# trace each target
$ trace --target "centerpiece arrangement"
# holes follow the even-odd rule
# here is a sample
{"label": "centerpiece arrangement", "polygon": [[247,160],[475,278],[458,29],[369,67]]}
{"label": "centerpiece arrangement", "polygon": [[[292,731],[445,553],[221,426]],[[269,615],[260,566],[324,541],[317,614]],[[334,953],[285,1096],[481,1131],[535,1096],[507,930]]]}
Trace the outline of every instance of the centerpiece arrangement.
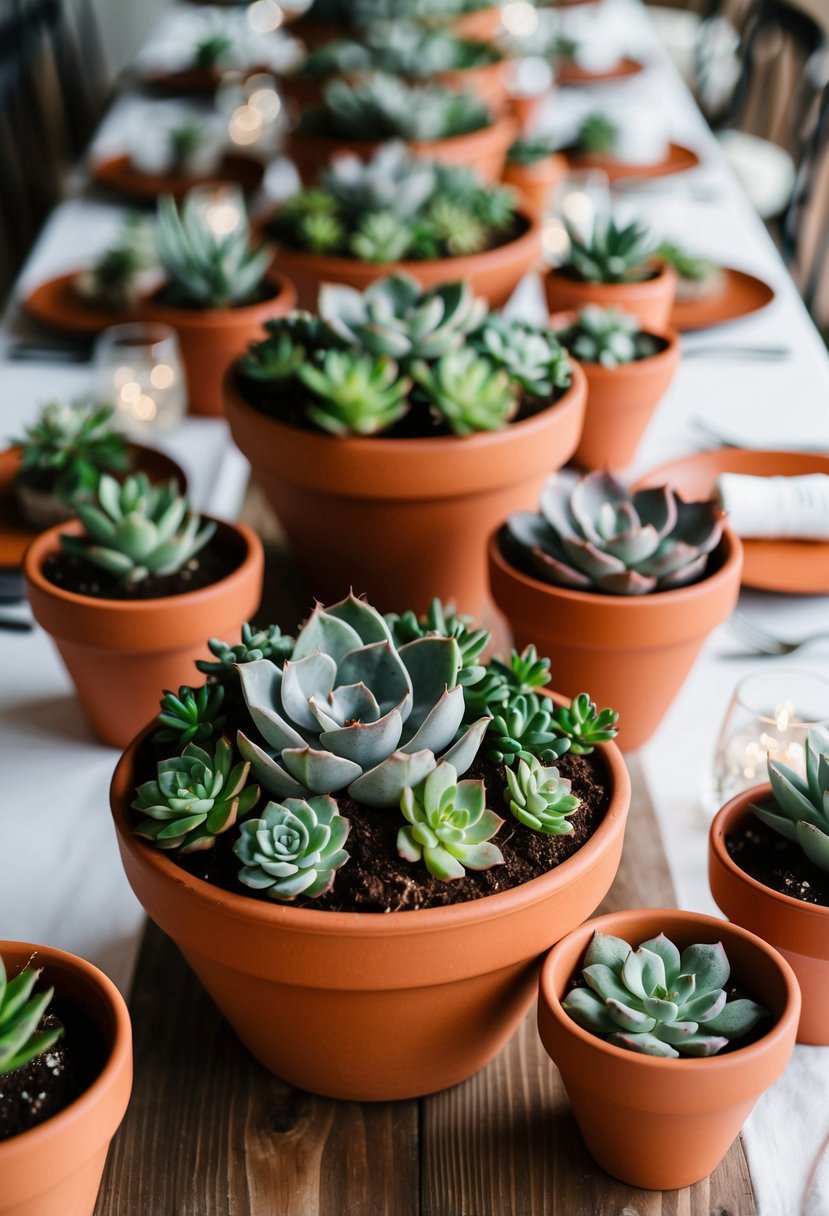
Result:
{"label": "centerpiece arrangement", "polygon": [[501,8],[484,0],[314,0],[309,9],[294,25],[295,32],[308,46],[315,47],[347,36],[352,32],[369,30],[379,22],[402,21],[416,22],[426,27],[448,29],[457,36],[465,39],[492,40],[501,27]]}

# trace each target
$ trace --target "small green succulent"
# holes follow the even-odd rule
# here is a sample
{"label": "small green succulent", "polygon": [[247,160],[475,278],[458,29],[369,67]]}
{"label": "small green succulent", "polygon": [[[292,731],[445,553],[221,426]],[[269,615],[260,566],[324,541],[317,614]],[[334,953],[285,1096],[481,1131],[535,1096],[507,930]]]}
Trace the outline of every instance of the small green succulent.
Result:
{"label": "small green succulent", "polygon": [[325,353],[318,365],[307,363],[298,368],[298,378],[315,395],[306,408],[307,416],[317,427],[334,435],[369,435],[386,430],[407,413],[409,406],[407,397],[412,381],[400,376],[398,366],[393,359],[360,354],[353,351],[330,350]]}
{"label": "small green succulent", "polygon": [[284,317],[272,319],[264,324],[269,336],[265,340],[252,344],[247,355],[240,360],[239,369],[243,375],[257,381],[270,382],[290,379],[309,358],[311,351],[318,345],[338,347],[337,337],[330,332],[324,322],[301,309]]}
{"label": "small green succulent", "polygon": [[226,235],[216,233],[210,226],[206,213],[191,198],[185,202],[180,213],[173,198],[164,196],[158,202],[158,242],[160,259],[167,278],[164,294],[165,301],[178,306],[213,309],[245,305],[256,298],[271,263],[271,252],[263,246],[255,249],[251,247],[249,226],[246,217],[242,217],[236,227]]}
{"label": "small green succulent", "polygon": [[20,481],[41,486],[66,503],[80,497],[88,498],[96,492],[102,473],[124,472],[131,466],[126,437],[113,426],[114,408],[90,402],[79,402],[71,405],[53,401],[44,405],[35,420],[20,437],[11,441],[21,447]]}
{"label": "small green succulent", "polygon": [[217,31],[206,36],[197,42],[194,50],[193,61],[195,67],[202,68],[211,68],[217,66],[233,49],[234,44],[232,38],[228,33]]}
{"label": "small green succulent", "polygon": [[591,236],[585,240],[569,223],[565,225],[570,244],[569,252],[561,268],[580,280],[591,283],[620,283],[639,282],[655,277],[658,271],[653,262],[655,248],[647,231],[641,224],[635,221],[623,226],[617,224],[611,216],[604,219],[597,219]]}
{"label": "small green succulent", "polygon": [[494,714],[497,708],[508,706],[512,698],[534,692],[550,682],[550,659],[538,657],[535,646],[529,645],[520,654],[513,649],[507,664],[497,658],[492,658],[487,665],[483,677],[467,694],[467,712]]}
{"label": "small green succulent", "polygon": [[427,613],[419,617],[411,610],[400,615],[388,614],[385,619],[391,630],[396,645],[401,646],[418,638],[427,636],[452,637],[456,641],[460,653],[461,667],[457,677],[458,683],[465,687],[475,684],[483,678],[486,670],[479,662],[482,653],[490,641],[490,633],[485,629],[475,628],[472,619],[447,609],[437,597],[430,602]]}
{"label": "small green succulent", "polygon": [[490,314],[473,338],[473,344],[479,352],[509,373],[510,377],[532,396],[543,398],[552,396],[555,391],[569,386],[572,379],[571,365],[566,352],[552,331],[539,329],[523,321],[506,319],[499,314]]}
{"label": "small green succulent", "polygon": [[483,781],[466,780],[458,782],[456,770],[449,762],[443,762],[419,785],[404,790],[400,805],[409,826],[401,828],[397,837],[397,849],[401,857],[410,862],[424,861],[429,871],[435,877],[447,881],[464,877],[466,869],[483,870],[504,862],[500,849],[490,841],[505,821],[485,807],[485,790]]}
{"label": "small green succulent", "polygon": [[576,140],[576,146],[582,152],[592,155],[604,155],[611,154],[615,147],[618,134],[618,129],[615,123],[605,114],[601,112],[595,112],[586,116],[580,126]]}
{"label": "small green succulent", "polygon": [[258,631],[249,623],[243,623],[241,630],[241,642],[230,644],[218,639],[209,639],[208,647],[216,660],[196,660],[196,668],[216,682],[225,682],[235,675],[236,665],[268,659],[278,664],[291,656],[296,640],[292,637],[283,635],[278,625],[272,625]]}
{"label": "small green succulent", "polygon": [[158,722],[165,728],[155,734],[157,742],[176,742],[182,747],[192,742],[202,743],[216,736],[221,736],[226,718],[220,714],[225,691],[221,684],[203,686],[196,690],[186,686],[181,686],[177,695],[168,691],[163,695]]}
{"label": "small green succulent", "polygon": [[571,835],[575,829],[568,819],[579,807],[580,799],[571,792],[571,781],[561,777],[558,768],[545,766],[533,755],[529,760],[519,759],[517,769],[505,768],[507,787],[504,791],[512,813],[518,821],[535,831],[550,835]]}
{"label": "small green succulent", "polygon": [[812,863],[825,872],[829,872],[829,739],[815,731],[809,731],[805,747],[806,779],[778,760],[769,758],[768,773],[774,796],[774,803],[752,806],[754,813],[768,826],[785,838],[797,844]]}
{"label": "small green succulent", "polygon": [[420,360],[411,365],[413,378],[425,393],[436,417],[447,423],[455,435],[466,435],[477,432],[499,430],[516,414],[519,404],[518,389],[505,371],[493,368],[491,362],[480,356],[470,346],[442,356],[433,367]]}
{"label": "small green succulent", "polygon": [[75,283],[81,295],[114,311],[121,311],[135,304],[139,299],[143,275],[157,264],[157,254],[154,231],[146,219],[135,211],[126,215],[117,240],[94,261],[90,268],[79,275]]}
{"label": "small green succulent", "polygon": [[96,503],[77,502],[76,511],[86,531],[81,537],[61,535],[61,547],[128,583],[138,583],[151,575],[162,576],[178,572],[199,552],[215,533],[216,523],[210,522],[203,525],[199,516],[190,512],[186,496],[178,494],[178,484],[174,480],[164,485],[152,486],[144,473],[128,477],[121,486],[111,475],[103,474],[100,478]]}
{"label": "small green succulent", "polygon": [[613,368],[653,356],[665,347],[664,340],[642,330],[637,317],[613,308],[607,308],[595,305],[589,305],[580,310],[573,325],[556,333],[558,340],[573,356],[583,362],[599,364],[608,368]]}
{"label": "small green succulent", "polygon": [[361,217],[357,229],[349,239],[349,250],[362,261],[381,264],[397,262],[404,259],[412,244],[412,234],[408,224],[389,211],[374,212]]}
{"label": "small green succulent", "polygon": [[695,255],[673,242],[664,241],[657,246],[655,254],[658,258],[674,267],[680,278],[698,282],[703,280],[715,267],[711,260]]}
{"label": "small green succulent", "polygon": [[496,709],[488,726],[486,742],[489,746],[489,759],[511,766],[520,760],[530,761],[535,758],[549,763],[560,758],[570,747],[570,740],[560,736],[554,718],[554,703],[548,698],[532,693],[520,693],[510,697],[505,705]]}
{"label": "small green succulent", "polygon": [[212,848],[218,835],[226,831],[252,810],[259,798],[259,786],[247,784],[251,765],[245,760],[233,766],[234,752],[230,742],[222,736],[216,744],[213,754],[193,743],[188,744],[182,754],[159,762],[156,778],[138,786],[132,807],[145,817],[134,828],[135,834],[164,850],[179,850],[186,853]]}
{"label": "small green succulent", "polygon": [[556,153],[556,147],[550,136],[538,136],[522,137],[513,142],[507,152],[507,163],[517,165],[528,165],[535,164],[548,159]]}
{"label": "small green succulent", "polygon": [[16,1071],[55,1044],[63,1034],[63,1026],[56,1026],[47,1030],[38,1029],[55,990],[50,988],[34,996],[32,992],[41,973],[40,969],[25,967],[10,981],[2,957],[0,957],[0,1077]]}
{"label": "small green succulent", "polygon": [[618,712],[606,707],[599,712],[587,693],[581,693],[572,700],[569,707],[560,706],[555,709],[554,714],[557,730],[561,736],[570,740],[570,751],[576,755],[589,755],[596,745],[612,740],[617,733]]}
{"label": "small green succulent", "polygon": [[352,84],[337,78],[325,86],[322,107],[304,112],[299,129],[337,139],[377,142],[399,139],[422,142],[441,140],[483,129],[491,125],[492,119],[486,105],[475,94],[452,91],[435,84],[411,85],[395,76],[378,72],[361,78]]}
{"label": "small green succulent", "polygon": [[192,158],[201,146],[204,136],[204,129],[201,123],[194,119],[188,119],[170,127],[166,134],[170,150],[171,166],[172,175],[186,175]]}
{"label": "small green succulent", "polygon": [[490,242],[490,232],[486,225],[476,217],[472,211],[462,204],[450,198],[438,198],[432,204],[427,217],[433,236],[441,243],[445,244],[448,253],[453,256],[466,256],[478,253],[486,249]]}
{"label": "small green succulent", "polygon": [[714,1055],[731,1042],[749,1033],[769,1012],[755,1002],[745,998],[728,1001],[725,986],[732,971],[722,944],[695,944],[681,951],[663,934],[642,944],[635,950],[622,939],[596,932],[585,956],[582,977],[588,986],[574,988],[562,999],[562,1007],[579,1025],[616,1045],[642,1054],[667,1058]]}
{"label": "small green succulent", "polygon": [[268,802],[261,817],[242,824],[239,837],[234,845],[234,853],[244,864],[237,877],[244,885],[264,893],[268,898],[288,902],[300,895],[316,899],[331,888],[336,872],[350,857],[343,847],[349,834],[350,822],[338,813],[337,803],[327,794],[306,799],[287,798],[283,803]]}
{"label": "small green succulent", "polygon": [[344,236],[344,228],[336,216],[322,212],[311,212],[300,221],[300,227],[302,239],[305,246],[314,252],[322,254],[332,252],[340,246]]}

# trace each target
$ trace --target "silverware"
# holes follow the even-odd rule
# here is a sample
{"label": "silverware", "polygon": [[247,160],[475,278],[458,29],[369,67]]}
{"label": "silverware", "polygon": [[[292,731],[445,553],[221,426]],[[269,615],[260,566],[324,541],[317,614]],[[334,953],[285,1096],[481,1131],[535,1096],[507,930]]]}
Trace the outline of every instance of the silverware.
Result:
{"label": "silverware", "polygon": [[713,203],[722,200],[722,191],[713,186],[699,185],[688,185],[663,179],[646,179],[630,177],[628,178],[618,178],[610,183],[611,192],[616,192],[622,195],[631,195],[640,194],[644,196],[662,197],[666,196],[685,197],[694,202]]}
{"label": "silverware", "polygon": [[6,352],[8,359],[21,362],[88,363],[91,357],[91,347],[88,343],[72,342],[47,342],[19,341],[9,345]]}
{"label": "silverware", "polygon": [[789,641],[779,638],[740,614],[735,612],[728,621],[729,628],[734,635],[751,647],[756,655],[776,657],[792,654],[816,642],[829,639],[829,631],[819,631],[808,635],[796,641]]}
{"label": "silverware", "polygon": [[804,442],[778,441],[759,440],[728,432],[714,426],[706,420],[698,417],[693,417],[689,424],[704,438],[719,447],[733,448],[747,450],[770,450],[788,452],[809,452],[829,454],[829,440],[822,445]]}
{"label": "silverware", "polygon": [[759,361],[771,362],[787,360],[791,354],[790,347],[780,346],[704,345],[696,346],[683,344],[682,356],[684,359],[693,358],[721,358],[750,361],[754,360]]}
{"label": "silverware", "polygon": [[34,628],[34,621],[30,618],[15,616],[10,616],[0,613],[0,631],[13,632],[31,632]]}

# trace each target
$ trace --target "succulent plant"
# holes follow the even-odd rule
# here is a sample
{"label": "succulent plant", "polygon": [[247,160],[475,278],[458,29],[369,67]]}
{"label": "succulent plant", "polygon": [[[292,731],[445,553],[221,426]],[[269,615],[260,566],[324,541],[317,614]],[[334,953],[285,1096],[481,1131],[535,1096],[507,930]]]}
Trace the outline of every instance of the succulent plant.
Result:
{"label": "succulent plant", "polygon": [[422,22],[444,22],[449,17],[486,7],[488,0],[314,0],[308,15],[315,21],[331,22],[359,28],[370,28],[379,22],[388,22],[404,20]]}
{"label": "succulent plant", "polygon": [[508,783],[503,795],[508,799],[511,812],[519,822],[535,831],[550,835],[571,835],[575,829],[568,819],[579,807],[580,799],[571,792],[571,782],[561,776],[557,768],[544,766],[534,755],[529,760],[519,759],[517,769],[506,767],[504,772]]}
{"label": "succulent plant", "polygon": [[412,376],[419,386],[425,391],[438,419],[445,420],[455,435],[467,435],[475,432],[499,430],[516,414],[519,404],[519,390],[505,371],[493,367],[490,361],[480,356],[470,346],[443,356],[431,367],[424,361],[416,361],[412,366]]}
{"label": "succulent plant", "polygon": [[769,1012],[747,997],[728,1001],[725,986],[732,971],[722,944],[694,944],[681,951],[663,934],[642,944],[635,950],[625,940],[596,932],[585,956],[582,976],[588,987],[574,987],[562,1000],[562,1007],[581,1026],[613,1044],[643,1054],[668,1058],[710,1056],[751,1031]]}
{"label": "succulent plant", "polygon": [[414,86],[395,76],[377,72],[360,79],[352,84],[338,78],[325,85],[323,106],[303,113],[299,129],[333,138],[371,142],[381,142],[393,139],[422,142],[441,140],[483,129],[491,125],[492,118],[485,104],[476,95],[453,91],[434,84]]}
{"label": "succulent plant", "polygon": [[768,773],[774,796],[774,803],[752,806],[754,813],[768,826],[785,838],[799,845],[810,861],[823,871],[829,872],[829,739],[815,731],[810,731],[805,746],[806,780],[779,760],[768,758]]}
{"label": "succulent plant", "polygon": [[434,769],[441,756],[463,774],[475,758],[489,720],[485,717],[463,728],[464,692],[457,680],[462,664],[456,639],[429,635],[397,647],[385,619],[364,601],[351,596],[329,608],[318,605],[298,635],[292,658],[281,668],[265,658],[239,667],[243,695],[259,736],[254,739],[240,731],[238,741],[241,754],[252,763],[254,774],[270,795],[280,798],[335,792],[346,788],[352,797],[373,807],[395,806],[405,788],[416,785]]}
{"label": "succulent plant", "polygon": [[160,761],[157,767],[157,778],[138,785],[132,807],[146,817],[133,828],[136,834],[162,850],[179,850],[186,853],[213,848],[217,836],[231,828],[238,819],[251,811],[259,798],[259,786],[247,784],[251,765],[246,760],[233,766],[234,752],[230,742],[222,736],[216,744],[213,754],[193,743],[187,745],[181,755]]}
{"label": "succulent plant", "polygon": [[534,758],[548,763],[558,759],[569,750],[570,741],[559,734],[554,717],[554,704],[549,698],[530,693],[512,694],[504,705],[496,707],[487,729],[486,741],[489,759],[511,766],[522,760],[529,762]]}
{"label": "succulent plant", "polygon": [[155,266],[157,259],[154,232],[144,217],[134,212],[127,214],[116,242],[102,253],[89,269],[79,274],[75,285],[81,295],[115,311],[123,310],[135,304],[139,298],[146,273]]}
{"label": "succulent plant", "polygon": [[508,557],[513,556],[542,580],[563,587],[620,595],[637,595],[684,586],[704,576],[710,556],[722,534],[722,513],[716,500],[686,503],[667,486],[628,492],[609,472],[592,472],[582,478],[567,470],[549,477],[541,493],[541,513],[519,512],[509,518],[502,538]]}
{"label": "succulent plant", "polygon": [[510,147],[507,154],[507,164],[530,165],[548,159],[555,154],[557,150],[552,137],[539,135],[518,138]]}
{"label": "succulent plant", "polygon": [[217,31],[200,38],[194,49],[193,60],[194,66],[200,68],[211,68],[216,66],[232,52],[234,47],[233,39],[228,32]]}
{"label": "succulent plant", "polygon": [[412,242],[412,234],[406,223],[390,212],[382,211],[364,216],[349,241],[349,250],[362,261],[386,264],[402,260],[410,249]]}
{"label": "succulent plant", "polygon": [[470,712],[481,713],[485,712],[494,713],[497,707],[505,707],[515,696],[532,693],[550,682],[550,659],[538,657],[535,646],[530,645],[520,654],[513,649],[507,664],[497,658],[492,658],[487,665],[484,676],[467,694],[467,705]]}
{"label": "succulent plant", "polygon": [[392,142],[381,146],[366,163],[356,156],[346,156],[336,159],[323,175],[323,190],[345,214],[352,216],[380,211],[390,211],[400,219],[409,219],[418,214],[432,197],[436,189],[437,167],[435,163],[413,156],[404,143]]}
{"label": "succulent plant", "polygon": [[278,625],[271,625],[262,630],[257,630],[249,623],[243,623],[240,643],[230,644],[218,639],[209,639],[208,646],[215,660],[196,660],[197,669],[215,681],[224,682],[235,676],[236,665],[267,659],[280,663],[292,654],[295,641],[292,637],[283,635]]}
{"label": "succulent plant", "polygon": [[225,691],[221,684],[203,686],[197,690],[181,685],[177,695],[166,691],[161,701],[161,711],[157,720],[165,728],[155,734],[156,742],[176,742],[182,747],[192,742],[202,743],[222,733],[225,719],[220,713]]}
{"label": "succulent plant", "polygon": [[325,323],[305,311],[298,310],[286,316],[269,320],[265,325],[268,335],[266,339],[252,345],[247,355],[240,360],[239,369],[246,376],[254,380],[270,382],[288,379],[296,375],[299,369],[309,358],[312,351],[319,346],[336,348],[343,345]]}
{"label": "succulent plant", "polygon": [[200,122],[195,119],[186,119],[170,127],[165,133],[170,151],[170,172],[174,175],[187,175],[193,157],[201,146],[204,139],[204,130]]}
{"label": "succulent plant", "polygon": [[616,283],[639,282],[655,277],[658,271],[653,262],[655,250],[647,231],[642,225],[635,221],[623,226],[617,224],[612,217],[596,220],[591,236],[585,240],[570,224],[565,224],[570,244],[569,252],[561,268],[583,281],[593,283]]}
{"label": "succulent plant", "polygon": [[405,78],[422,80],[443,72],[464,70],[499,62],[504,56],[492,43],[460,38],[450,31],[431,29],[404,19],[369,26],[362,33],[362,42],[342,39],[310,51],[296,75],[315,78],[378,71]]}
{"label": "succulent plant", "polygon": [[557,389],[569,387],[571,381],[571,367],[566,353],[552,331],[539,329],[524,321],[507,319],[498,314],[489,314],[473,339],[476,348],[509,374],[528,393],[537,397],[550,397]]}
{"label": "succulent plant", "polygon": [[70,405],[53,400],[43,406],[33,424],[27,427],[23,435],[11,442],[21,447],[20,480],[44,488],[66,503],[80,497],[88,498],[96,492],[102,472],[124,472],[131,466],[126,437],[113,426],[114,408],[90,402],[80,402]]}
{"label": "succulent plant", "polygon": [[488,228],[466,206],[449,198],[439,198],[433,202],[430,208],[428,218],[432,233],[437,241],[443,243],[451,256],[467,256],[481,252],[488,247],[490,235]]}
{"label": "succulent plant", "polygon": [[478,662],[490,639],[490,633],[485,629],[476,629],[471,619],[446,608],[437,597],[430,602],[428,612],[419,618],[412,610],[401,615],[389,614],[385,619],[391,630],[395,645],[399,647],[418,638],[432,635],[454,638],[459,648],[461,666],[458,676],[458,683],[465,687],[475,684],[485,676],[486,668]]}
{"label": "succulent plant", "polygon": [[605,155],[613,152],[618,134],[618,129],[615,123],[605,114],[601,112],[595,112],[586,116],[579,128],[576,140],[576,145],[579,150],[590,155]]}
{"label": "succulent plant", "polygon": [[400,376],[398,366],[393,359],[360,354],[354,351],[328,350],[318,364],[306,363],[298,368],[298,378],[314,395],[306,410],[308,418],[320,429],[336,435],[354,434],[370,435],[387,429],[407,413],[409,406],[407,395],[412,382]]}
{"label": "succulent plant", "polygon": [[558,340],[571,354],[582,362],[596,363],[608,368],[613,368],[653,356],[664,348],[665,342],[654,335],[642,331],[637,317],[613,308],[607,308],[595,305],[588,305],[581,309],[573,325],[556,333]]}
{"label": "succulent plant", "polygon": [[160,259],[167,278],[163,299],[178,306],[215,309],[243,305],[256,298],[271,262],[271,252],[264,247],[251,248],[247,217],[242,217],[232,232],[224,235],[212,231],[204,210],[191,199],[186,200],[180,213],[173,198],[164,196],[158,202],[158,240]]}
{"label": "succulent plant", "polygon": [[344,237],[344,230],[339,220],[335,215],[322,212],[312,212],[305,216],[300,222],[301,237],[306,247],[317,253],[323,253],[330,252],[338,248]]}
{"label": "succulent plant", "polygon": [[10,981],[2,957],[0,957],[0,1077],[19,1069],[53,1045],[63,1035],[63,1026],[57,1026],[41,1031],[39,1026],[55,990],[50,988],[33,996],[33,990],[41,973],[40,969],[25,967]]}
{"label": "succulent plant", "polygon": [[558,733],[570,741],[570,751],[576,755],[589,755],[596,745],[612,740],[618,732],[616,728],[619,716],[618,712],[608,708],[598,711],[596,706],[587,693],[580,693],[572,700],[569,707],[560,706],[555,709],[554,716]]}
{"label": "succulent plant", "polygon": [[152,486],[144,473],[128,477],[121,486],[111,475],[105,474],[100,477],[96,503],[76,502],[76,511],[85,529],[85,536],[60,535],[63,548],[128,583],[140,582],[150,575],[163,576],[177,572],[198,553],[214,534],[217,526],[211,521],[203,526],[199,516],[190,512],[186,496],[179,495],[177,483],[173,480],[165,485]]}
{"label": "succulent plant", "polygon": [[663,242],[657,247],[655,254],[661,261],[673,267],[677,275],[677,298],[681,301],[692,301],[705,298],[721,290],[725,282],[725,273],[722,266],[708,259],[693,255],[676,244],[669,242]]}
{"label": "succulent plant", "polygon": [[268,898],[289,902],[301,894],[314,899],[322,895],[332,886],[335,872],[348,860],[349,855],[343,848],[350,830],[350,822],[339,814],[337,804],[330,796],[322,795],[306,799],[288,798],[282,803],[268,802],[261,818],[243,823],[233,851],[244,864],[238,876],[243,885],[265,893]]}
{"label": "succulent plant", "polygon": [[482,781],[458,781],[458,774],[451,763],[443,761],[424,780],[404,790],[400,802],[401,809],[409,825],[400,829],[397,838],[397,848],[401,857],[411,862],[424,861],[429,871],[435,877],[447,881],[464,877],[466,869],[483,870],[505,862],[500,849],[490,841],[505,822],[485,805],[485,787]]}

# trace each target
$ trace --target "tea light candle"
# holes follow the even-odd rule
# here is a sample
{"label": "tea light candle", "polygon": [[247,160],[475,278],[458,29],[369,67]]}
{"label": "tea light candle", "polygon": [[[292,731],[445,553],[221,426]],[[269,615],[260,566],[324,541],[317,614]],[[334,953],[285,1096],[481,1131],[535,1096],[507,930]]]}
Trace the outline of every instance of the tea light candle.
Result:
{"label": "tea light candle", "polygon": [[242,188],[237,183],[217,183],[196,187],[187,193],[186,205],[202,213],[209,229],[218,237],[228,236],[246,221],[246,210]]}
{"label": "tea light candle", "polygon": [[510,0],[502,7],[501,16],[501,21],[504,28],[509,35],[520,38],[528,38],[533,36],[539,28],[539,13],[535,5],[525,0]]}

